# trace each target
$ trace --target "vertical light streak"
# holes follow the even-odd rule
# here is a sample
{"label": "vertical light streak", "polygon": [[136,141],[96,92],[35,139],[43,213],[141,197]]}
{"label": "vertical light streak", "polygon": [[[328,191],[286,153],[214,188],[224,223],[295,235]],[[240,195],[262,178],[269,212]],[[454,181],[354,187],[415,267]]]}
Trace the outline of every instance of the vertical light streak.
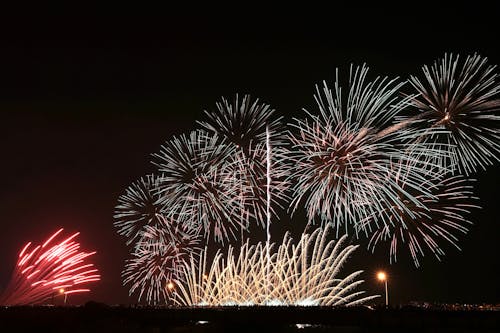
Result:
{"label": "vertical light streak", "polygon": [[[270,270],[270,260],[271,262],[270,253],[270,243],[271,235],[270,231],[271,217],[270,213],[271,197],[271,149],[269,133],[269,128],[266,124],[266,214],[267,223],[266,228],[266,255],[268,263],[267,265],[268,269],[268,275],[270,275],[269,268]],[[270,289],[271,287],[271,281],[268,282]]]}
{"label": "vertical light streak", "polygon": [[266,212],[266,216],[267,226],[266,227],[267,243],[269,243],[271,238],[270,228],[271,220],[271,190],[271,148],[269,130],[268,126],[266,126]]}

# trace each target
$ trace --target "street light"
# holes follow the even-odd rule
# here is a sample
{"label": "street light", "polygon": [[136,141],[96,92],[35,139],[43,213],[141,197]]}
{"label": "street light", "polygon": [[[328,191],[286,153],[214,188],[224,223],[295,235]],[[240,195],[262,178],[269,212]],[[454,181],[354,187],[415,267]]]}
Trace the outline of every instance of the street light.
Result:
{"label": "street light", "polygon": [[379,271],[377,275],[378,280],[385,282],[385,301],[386,309],[388,306],[388,279],[386,273],[382,271]]}
{"label": "street light", "polygon": [[64,294],[64,305],[66,305],[67,297],[67,293],[66,295],[65,290],[64,288],[60,288],[59,291],[60,294]]}

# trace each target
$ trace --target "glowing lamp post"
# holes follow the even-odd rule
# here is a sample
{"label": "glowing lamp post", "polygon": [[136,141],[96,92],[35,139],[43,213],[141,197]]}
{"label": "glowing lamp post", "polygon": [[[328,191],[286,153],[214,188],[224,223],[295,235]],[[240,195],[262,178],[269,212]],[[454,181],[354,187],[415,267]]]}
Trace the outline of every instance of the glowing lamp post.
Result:
{"label": "glowing lamp post", "polygon": [[166,285],[166,289],[168,293],[176,294],[175,293],[175,284],[171,281],[169,281]]}
{"label": "glowing lamp post", "polygon": [[385,303],[386,309],[388,306],[388,287],[387,276],[385,272],[379,272],[377,275],[378,280],[381,281],[385,282]]}
{"label": "glowing lamp post", "polygon": [[63,288],[59,289],[59,292],[61,295],[64,294],[64,305],[66,305],[67,297],[67,293],[66,295],[65,290],[66,289]]}

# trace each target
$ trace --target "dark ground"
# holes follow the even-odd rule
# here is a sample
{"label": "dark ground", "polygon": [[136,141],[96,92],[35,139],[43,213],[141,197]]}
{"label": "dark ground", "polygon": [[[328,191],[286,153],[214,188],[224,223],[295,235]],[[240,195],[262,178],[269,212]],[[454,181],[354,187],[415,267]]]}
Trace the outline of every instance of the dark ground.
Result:
{"label": "dark ground", "polygon": [[492,332],[498,332],[500,328],[500,311],[448,311],[428,310],[409,307],[398,309],[370,309],[365,307],[351,308],[311,307],[242,307],[220,308],[150,308],[110,307],[103,305],[89,303],[81,307],[0,307],[0,324],[3,332],[183,332],[293,332],[297,331],[314,332]]}

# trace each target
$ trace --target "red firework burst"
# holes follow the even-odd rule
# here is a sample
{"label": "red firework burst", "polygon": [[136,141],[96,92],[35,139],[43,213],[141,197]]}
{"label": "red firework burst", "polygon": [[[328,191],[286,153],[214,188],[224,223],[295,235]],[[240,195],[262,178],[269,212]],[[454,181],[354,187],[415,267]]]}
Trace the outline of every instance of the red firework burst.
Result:
{"label": "red firework burst", "polygon": [[30,242],[25,245],[20,252],[14,271],[8,286],[0,298],[0,304],[9,305],[40,304],[57,293],[66,295],[91,291],[85,287],[88,282],[100,281],[100,275],[92,263],[88,263],[88,258],[97,252],[84,252],[80,250],[80,244],[74,240],[81,233],[77,232],[57,243],[56,239],[61,239],[63,229],[61,228],[51,236],[41,245],[36,246]]}

